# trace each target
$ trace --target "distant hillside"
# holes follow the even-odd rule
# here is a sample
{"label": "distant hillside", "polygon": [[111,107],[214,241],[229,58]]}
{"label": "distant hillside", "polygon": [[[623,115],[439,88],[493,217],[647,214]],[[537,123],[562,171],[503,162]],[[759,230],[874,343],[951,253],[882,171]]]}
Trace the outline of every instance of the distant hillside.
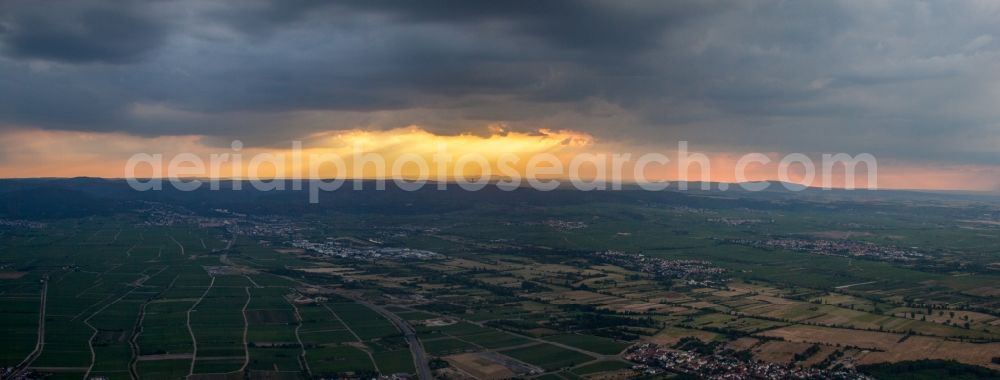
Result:
{"label": "distant hillside", "polygon": [[0,194],[0,216],[16,219],[53,219],[83,217],[93,215],[104,215],[112,213],[118,210],[118,205],[108,200],[95,198],[82,192],[58,187],[39,187],[11,191]]}
{"label": "distant hillside", "polygon": [[[355,191],[350,180],[336,191],[320,193],[319,204],[309,204],[308,190],[258,191],[248,182],[241,183],[243,189],[233,190],[233,181],[220,181],[221,189],[214,191],[205,186],[195,191],[180,191],[165,182],[161,191],[135,191],[125,181],[94,178],[72,178],[68,179],[0,179],[0,217],[25,219],[51,219],[99,215],[134,209],[137,201],[150,201],[181,206],[198,213],[211,213],[212,209],[223,208],[241,212],[282,215],[331,212],[412,215],[451,212],[487,205],[494,205],[513,208],[610,203],[649,205],[653,207],[683,207],[713,209],[803,210],[856,209],[892,211],[902,201],[910,207],[933,207],[936,213],[968,216],[961,208],[975,208],[977,204],[996,204],[1000,199],[981,196],[942,194],[903,191],[831,190],[810,189],[803,191],[788,191],[775,182],[768,191],[752,192],[735,189],[728,191],[710,190],[699,190],[700,184],[692,183],[691,190],[681,191],[670,189],[659,191],[640,190],[630,186],[620,191],[583,191],[562,188],[551,191],[540,191],[522,187],[508,191],[490,185],[479,191],[465,191],[453,183],[443,192],[431,183],[416,191],[403,191],[387,180],[386,190],[376,190],[373,181],[361,181],[365,190]],[[285,189],[292,189],[291,183],[286,183]]]}

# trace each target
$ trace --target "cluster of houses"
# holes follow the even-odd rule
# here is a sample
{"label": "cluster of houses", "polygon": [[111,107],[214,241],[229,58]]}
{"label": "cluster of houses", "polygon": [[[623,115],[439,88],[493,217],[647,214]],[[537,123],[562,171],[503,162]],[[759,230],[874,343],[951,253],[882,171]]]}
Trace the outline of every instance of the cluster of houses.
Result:
{"label": "cluster of houses", "polygon": [[642,254],[634,254],[617,251],[602,251],[593,254],[598,260],[612,264],[651,274],[658,277],[684,279],[693,284],[706,286],[725,282],[727,271],[707,261],[695,260],[671,260],[662,258],[646,256]]}
{"label": "cluster of houses", "polygon": [[681,373],[712,380],[775,379],[790,379],[813,380],[825,379],[846,380],[874,380],[871,377],[850,369],[829,370],[816,368],[810,368],[770,363],[726,354],[717,349],[709,354],[669,348],[651,343],[645,343],[631,347],[623,358],[637,364],[633,368],[652,376],[665,372]]}
{"label": "cluster of houses", "polygon": [[202,228],[224,227],[236,224],[237,220],[232,217],[214,217],[198,215],[185,208],[153,202],[139,202],[144,206],[135,210],[145,216],[144,221],[140,225],[154,226],[196,225]]}
{"label": "cluster of houses", "polygon": [[769,223],[774,223],[773,219],[766,220],[757,218],[736,218],[723,217],[719,218],[712,218],[708,219],[709,222],[727,225],[728,226],[742,226],[758,224]]}
{"label": "cluster of houses", "polygon": [[559,230],[571,230],[582,229],[588,227],[586,223],[579,221],[574,221],[554,219],[548,219],[542,222],[545,225],[551,228]]}
{"label": "cluster of houses", "polygon": [[12,219],[8,219],[0,218],[0,227],[19,228],[38,229],[46,227],[45,223],[24,220]]}
{"label": "cluster of houses", "polygon": [[832,240],[818,239],[814,240],[794,238],[774,238],[765,240],[737,239],[730,240],[731,243],[759,248],[774,249],[780,249],[822,255],[844,256],[894,261],[910,261],[927,258],[927,256],[913,249],[879,245],[869,242],[846,240]]}
{"label": "cluster of houses", "polygon": [[325,255],[343,258],[362,260],[389,259],[408,259],[425,260],[440,257],[441,255],[434,252],[418,249],[386,247],[370,246],[358,247],[336,241],[312,242],[308,240],[295,240],[288,243],[290,246]]}

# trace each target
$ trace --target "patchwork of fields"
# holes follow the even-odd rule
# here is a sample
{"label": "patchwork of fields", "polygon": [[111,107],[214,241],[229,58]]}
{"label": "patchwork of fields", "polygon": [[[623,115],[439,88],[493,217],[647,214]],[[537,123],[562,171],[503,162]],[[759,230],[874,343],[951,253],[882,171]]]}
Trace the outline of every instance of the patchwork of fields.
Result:
{"label": "patchwork of fields", "polygon": [[[276,378],[300,378],[310,376],[331,376],[346,372],[414,373],[411,353],[394,325],[370,309],[342,298],[329,303],[296,305],[299,283],[242,266],[226,266],[227,253],[238,257],[242,242],[226,250],[229,237],[223,230],[201,230],[185,228],[145,228],[105,226],[95,230],[79,224],[62,236],[36,236],[29,239],[12,239],[7,261],[34,269],[18,276],[9,275],[0,281],[0,298],[5,306],[0,313],[6,345],[0,356],[0,367],[18,365],[59,378],[105,377],[111,379],[241,378],[243,372]],[[45,311],[43,339],[37,353],[39,313]]]}
{"label": "patchwork of fields", "polygon": [[[563,207],[558,217],[587,223],[504,221],[469,213],[437,219],[417,216],[384,222],[345,214],[293,222],[280,218],[263,222],[227,215],[203,229],[192,223],[156,224],[137,216],[62,220],[44,229],[0,231],[0,317],[6,344],[0,352],[0,366],[57,379],[245,379],[367,378],[388,375],[494,379],[514,377],[548,379],[619,378],[635,376],[633,350],[646,344],[691,355],[703,354],[819,371],[844,371],[863,379],[857,369],[870,364],[935,359],[998,370],[1000,321],[993,289],[998,277],[990,272],[925,270],[914,265],[752,248],[716,238],[712,211],[636,208],[620,218],[618,206]],[[377,252],[385,246],[411,247],[436,254],[418,258],[340,256],[290,247],[292,239],[323,241],[351,252]],[[768,233],[762,229],[780,228],[805,234],[826,225],[801,214],[797,225],[773,214],[776,222],[724,230],[728,238]],[[969,246],[977,260],[990,239],[978,233]],[[846,224],[847,219],[823,222]],[[868,233],[861,238],[880,241]]]}

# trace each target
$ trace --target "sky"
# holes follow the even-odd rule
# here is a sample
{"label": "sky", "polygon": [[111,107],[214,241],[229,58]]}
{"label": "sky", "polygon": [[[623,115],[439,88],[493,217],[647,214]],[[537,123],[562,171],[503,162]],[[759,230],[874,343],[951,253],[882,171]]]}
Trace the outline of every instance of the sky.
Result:
{"label": "sky", "polygon": [[[1000,191],[1000,34],[1000,1],[923,2],[919,1],[546,1],[542,2],[249,0],[245,1],[3,1],[0,5],[0,177],[122,176],[125,160],[137,153],[227,152],[233,140],[240,140],[249,152],[286,152],[294,140],[311,149],[342,149],[361,138],[371,151],[397,153],[442,143],[457,151],[514,150],[521,152],[673,152],[681,140],[713,160],[712,180],[729,181],[734,158],[753,151],[776,157],[795,152],[816,158],[825,153],[870,154],[878,158],[879,187]],[[677,171],[662,171],[662,179],[677,178]],[[774,179],[764,169],[754,179]]]}

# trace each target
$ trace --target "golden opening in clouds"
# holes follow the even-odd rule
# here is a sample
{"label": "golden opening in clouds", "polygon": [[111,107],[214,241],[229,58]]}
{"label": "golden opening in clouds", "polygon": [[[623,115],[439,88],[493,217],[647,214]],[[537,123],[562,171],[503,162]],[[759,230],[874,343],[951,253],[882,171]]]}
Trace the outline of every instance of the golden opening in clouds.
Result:
{"label": "golden opening in clouds", "polygon": [[[15,129],[0,136],[0,144],[6,147],[0,165],[0,176],[13,178],[86,176],[122,178],[128,159],[138,153],[162,156],[159,169],[143,164],[134,168],[137,177],[164,176],[172,158],[182,154],[194,155],[209,163],[213,155],[242,156],[242,160],[224,160],[193,177],[246,178],[251,170],[260,178],[306,178],[310,176],[308,156],[333,154],[344,158],[346,173],[339,173],[330,166],[322,166],[317,174],[322,177],[371,178],[385,177],[395,163],[416,158],[428,164],[429,180],[452,180],[459,176],[473,181],[488,173],[492,178],[501,177],[500,162],[520,174],[525,173],[531,156],[549,154],[566,169],[573,158],[585,154],[612,156],[616,154],[632,154],[632,161],[626,162],[620,177],[627,182],[636,180],[635,158],[655,148],[646,146],[643,151],[633,151],[627,143],[614,141],[598,141],[591,135],[577,131],[542,129],[530,132],[508,130],[501,124],[487,126],[485,134],[468,133],[452,135],[435,134],[419,126],[380,130],[347,129],[311,134],[301,139],[301,150],[294,150],[292,145],[271,147],[249,146],[237,151],[228,146],[210,146],[205,135],[143,137],[119,133],[52,131],[32,129]],[[916,166],[912,164],[889,162],[880,164],[878,188],[956,189],[956,184],[967,190],[993,190],[997,185],[995,179],[1000,175],[995,168],[968,166]],[[720,182],[776,180],[778,153],[766,153],[773,160],[768,164],[747,166],[744,179],[733,176],[740,152],[700,151],[693,148],[691,154],[705,154],[711,166],[703,173],[699,165],[688,165],[682,171],[675,160],[665,164],[652,164],[642,169],[643,181],[674,181],[685,178],[694,181],[706,180]],[[417,176],[420,167],[410,161],[400,164],[400,175],[405,178]],[[579,173],[585,179],[600,178],[598,165],[588,164],[581,165]],[[354,162],[357,154],[384,160],[383,168],[371,160]],[[833,172],[833,187],[840,187],[846,182],[841,172]],[[663,146],[658,152],[673,157],[677,147]],[[867,186],[865,172],[856,175],[857,186]],[[793,181],[800,181],[803,177],[794,166],[789,174]],[[471,154],[483,160],[460,160]]]}

